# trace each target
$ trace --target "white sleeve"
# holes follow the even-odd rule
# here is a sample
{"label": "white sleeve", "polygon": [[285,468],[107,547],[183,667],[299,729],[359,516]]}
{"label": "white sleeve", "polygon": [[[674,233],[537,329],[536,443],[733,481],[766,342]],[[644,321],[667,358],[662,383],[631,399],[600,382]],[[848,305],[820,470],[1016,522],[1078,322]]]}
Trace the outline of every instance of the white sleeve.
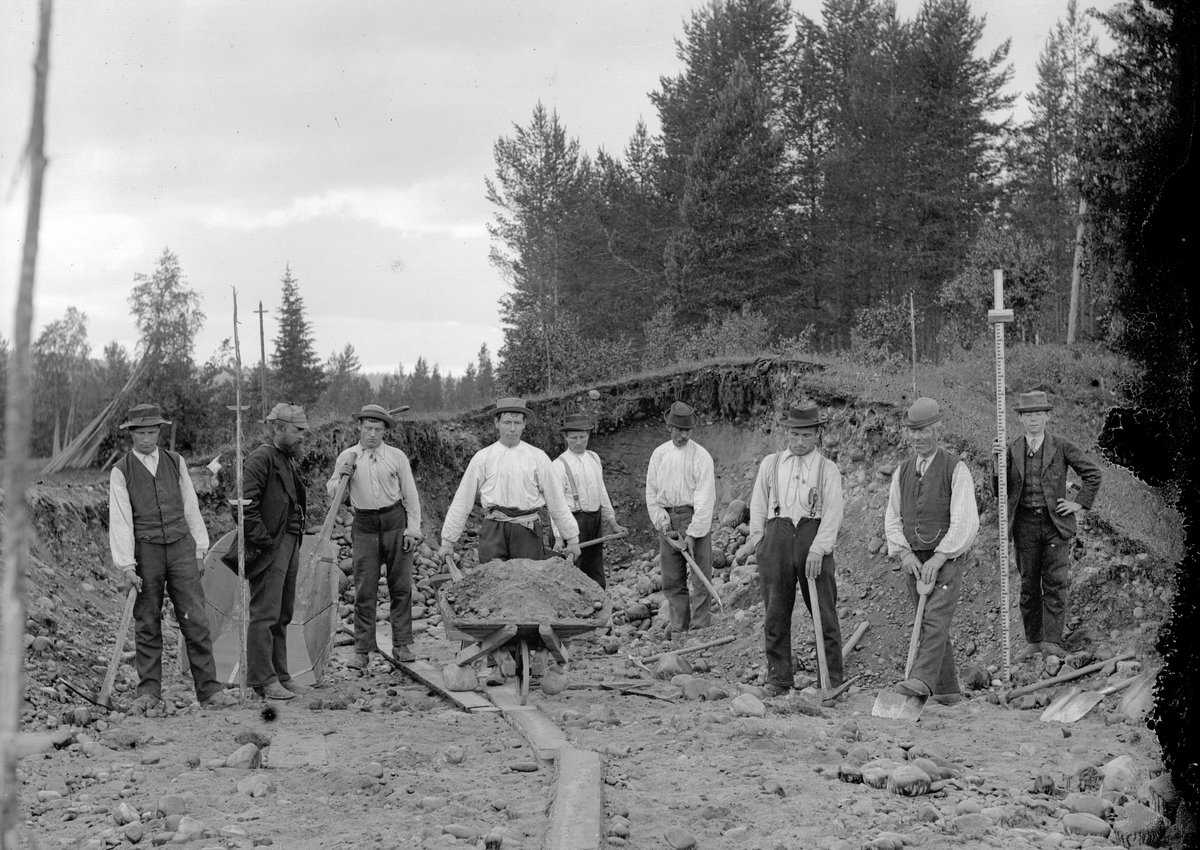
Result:
{"label": "white sleeve", "polygon": [[823,556],[831,554],[835,547],[843,513],[843,494],[840,470],[834,462],[822,456],[819,462],[823,465],[820,474],[822,473],[822,515],[817,533],[809,550]]}
{"label": "white sleeve", "polygon": [[128,494],[127,484],[123,474],[118,467],[113,467],[110,476],[109,512],[109,539],[111,553],[114,565],[122,571],[136,567],[132,510]]}
{"label": "white sleeve", "polygon": [[907,539],[904,534],[900,503],[901,502],[899,476],[903,461],[897,467],[893,474],[885,516],[885,535],[887,542],[889,556],[899,555],[904,556],[912,551]]}
{"label": "white sleeve", "polygon": [[538,481],[541,485],[542,495],[546,502],[552,525],[556,535],[566,541],[579,536],[578,524],[569,509],[565,495],[565,486],[558,472],[545,454],[541,452],[536,461]]}
{"label": "white sleeve", "polygon": [[688,536],[698,539],[710,535],[712,531],[712,523],[716,500],[714,463],[710,454],[705,450],[698,459],[699,466],[696,486],[694,493],[694,513],[687,531]]}
{"label": "white sleeve", "polygon": [[776,462],[776,455],[772,454],[762,460],[752,491],[750,503],[750,510],[749,533],[747,537],[747,542],[754,546],[764,534],[765,524],[770,500],[769,466]]}
{"label": "white sleeve", "polygon": [[198,499],[188,471],[186,463],[182,456],[178,456],[180,472],[180,484],[183,501],[183,508],[186,521],[196,546],[196,558],[201,559],[206,555],[210,544],[208,533],[198,503]]}
{"label": "white sleeve", "polygon": [[669,526],[670,522],[669,516],[664,508],[658,504],[659,486],[657,471],[659,459],[659,448],[652,453],[647,469],[645,497],[650,520],[656,531],[660,532],[664,526]]}
{"label": "white sleeve", "polygon": [[480,469],[482,465],[479,451],[472,458],[460,482],[450,506],[447,511],[441,532],[442,541],[456,542],[464,529],[467,518],[474,505],[480,486]]}
{"label": "white sleeve", "polygon": [[965,463],[960,460],[956,463],[953,474],[950,513],[950,524],[946,534],[936,548],[937,552],[944,554],[948,560],[959,557],[971,548],[979,528],[979,518],[975,496],[973,479]]}

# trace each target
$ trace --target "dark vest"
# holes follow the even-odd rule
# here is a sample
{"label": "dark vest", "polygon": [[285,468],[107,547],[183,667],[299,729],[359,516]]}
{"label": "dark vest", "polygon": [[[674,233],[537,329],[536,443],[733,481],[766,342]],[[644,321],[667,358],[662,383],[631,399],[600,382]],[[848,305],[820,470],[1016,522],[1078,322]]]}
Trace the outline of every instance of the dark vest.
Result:
{"label": "dark vest", "polygon": [[133,452],[127,453],[117,464],[125,478],[133,516],[135,540],[159,544],[175,543],[189,533],[184,513],[180,481],[179,456],[160,447],[156,475],[152,477],[143,463],[133,457]]}
{"label": "dark vest", "polygon": [[901,517],[905,536],[912,551],[934,551],[949,529],[954,464],[942,449],[938,447],[923,476],[917,478],[917,458],[913,457],[903,462],[900,472]]}
{"label": "dark vest", "polygon": [[1041,476],[1046,441],[1044,438],[1037,451],[1031,456],[1027,453],[1024,459],[1025,469],[1019,503],[1021,508],[1036,510],[1047,507],[1045,496],[1043,490]]}

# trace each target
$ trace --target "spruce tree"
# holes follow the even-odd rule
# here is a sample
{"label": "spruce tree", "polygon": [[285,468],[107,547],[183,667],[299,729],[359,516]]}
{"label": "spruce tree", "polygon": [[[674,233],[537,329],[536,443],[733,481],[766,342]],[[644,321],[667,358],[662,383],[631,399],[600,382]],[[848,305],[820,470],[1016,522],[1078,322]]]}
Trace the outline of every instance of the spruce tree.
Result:
{"label": "spruce tree", "polygon": [[282,279],[282,301],[279,310],[279,331],[274,341],[275,345],[272,361],[280,401],[303,405],[313,404],[320,396],[326,381],[320,358],[315,350],[311,323],[306,319],[303,301],[298,290],[298,281],[292,276],[289,264]]}

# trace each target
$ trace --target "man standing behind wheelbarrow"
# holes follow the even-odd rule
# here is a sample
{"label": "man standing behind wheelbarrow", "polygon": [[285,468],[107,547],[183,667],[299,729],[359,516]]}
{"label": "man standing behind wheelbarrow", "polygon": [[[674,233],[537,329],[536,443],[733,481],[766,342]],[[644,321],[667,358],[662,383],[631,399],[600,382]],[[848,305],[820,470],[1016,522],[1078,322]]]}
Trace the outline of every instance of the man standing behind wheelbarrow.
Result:
{"label": "man standing behind wheelbarrow", "polygon": [[[595,425],[586,414],[570,414],[560,429],[569,448],[553,461],[565,487],[565,497],[579,528],[579,543],[583,544],[603,536],[602,523],[612,535],[626,531],[617,523],[614,510],[604,482],[603,469],[599,456],[593,451],[587,449],[590,433]],[[603,559],[603,542],[588,547],[575,565],[604,589],[606,581]],[[556,539],[556,548],[561,548],[561,535],[555,522],[551,523]]]}
{"label": "man standing behind wheelbarrow", "polygon": [[693,408],[677,400],[664,416],[672,439],[654,449],[649,462],[646,479],[646,502],[651,521],[660,534],[660,557],[663,591],[668,603],[670,618],[670,635],[681,637],[691,628],[700,629],[710,626],[712,600],[707,590],[696,582],[690,595],[688,588],[688,565],[682,553],[686,550],[704,575],[711,578],[712,568],[711,529],[716,498],[714,465],[711,455],[690,437],[698,418]]}
{"label": "man standing behind wheelbarrow", "polygon": [[479,563],[518,558],[541,560],[552,556],[545,544],[538,509],[547,506],[553,522],[565,536],[565,551],[576,559],[580,556],[578,526],[564,498],[563,487],[545,452],[520,440],[527,420],[533,414],[520,398],[501,398],[492,412],[499,439],[473,456],[460,482],[443,524],[438,559],[443,560],[452,554],[477,496],[481,502],[485,517],[479,532]]}
{"label": "man standing behind wheelbarrow", "polygon": [[839,687],[844,679],[833,552],[843,514],[842,482],[839,467],[816,450],[821,428],[828,420],[811,401],[791,406],[780,422],[786,434],[787,449],[767,456],[761,464],[752,493],[748,541],[735,554],[735,562],[756,551],[765,610],[764,635],[767,666],[766,690],[774,697],[786,692],[794,686],[792,647],[792,617],[798,583],[805,605],[812,611],[808,578],[814,580],[830,689]]}
{"label": "man standing behind wheelbarrow", "polygon": [[885,515],[885,530],[889,556],[899,556],[906,572],[906,583],[914,610],[919,606],[918,579],[925,585],[933,585],[925,604],[916,657],[908,678],[894,686],[897,693],[912,697],[929,697],[941,704],[951,705],[961,700],[949,629],[961,591],[963,557],[973,543],[980,526],[972,477],[965,463],[947,453],[940,445],[943,414],[934,398],[918,398],[907,411],[903,424],[916,455],[902,461],[894,473]]}
{"label": "man standing behind wheelbarrow", "polygon": [[411,603],[413,562],[416,548],[422,538],[419,497],[408,458],[399,448],[383,443],[385,432],[396,427],[396,420],[380,405],[368,404],[352,416],[359,422],[360,443],[338,455],[333,475],[325,485],[330,497],[334,496],[343,477],[349,475],[349,497],[355,513],[352,529],[353,549],[355,652],[348,664],[353,669],[365,669],[369,663],[369,653],[376,648],[376,606],[381,567],[385,568],[389,598],[393,658],[405,662],[414,662]]}

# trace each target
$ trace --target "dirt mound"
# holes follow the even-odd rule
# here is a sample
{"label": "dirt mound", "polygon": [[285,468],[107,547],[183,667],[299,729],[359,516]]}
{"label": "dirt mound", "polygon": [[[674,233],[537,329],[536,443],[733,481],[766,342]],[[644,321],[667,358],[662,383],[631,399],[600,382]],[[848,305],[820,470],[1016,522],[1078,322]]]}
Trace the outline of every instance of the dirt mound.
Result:
{"label": "dirt mound", "polygon": [[604,603],[604,592],[597,584],[560,557],[546,560],[515,559],[507,561],[491,561],[474,570],[459,583],[447,590],[447,599],[460,619],[491,620],[504,623],[541,624],[594,618]]}

